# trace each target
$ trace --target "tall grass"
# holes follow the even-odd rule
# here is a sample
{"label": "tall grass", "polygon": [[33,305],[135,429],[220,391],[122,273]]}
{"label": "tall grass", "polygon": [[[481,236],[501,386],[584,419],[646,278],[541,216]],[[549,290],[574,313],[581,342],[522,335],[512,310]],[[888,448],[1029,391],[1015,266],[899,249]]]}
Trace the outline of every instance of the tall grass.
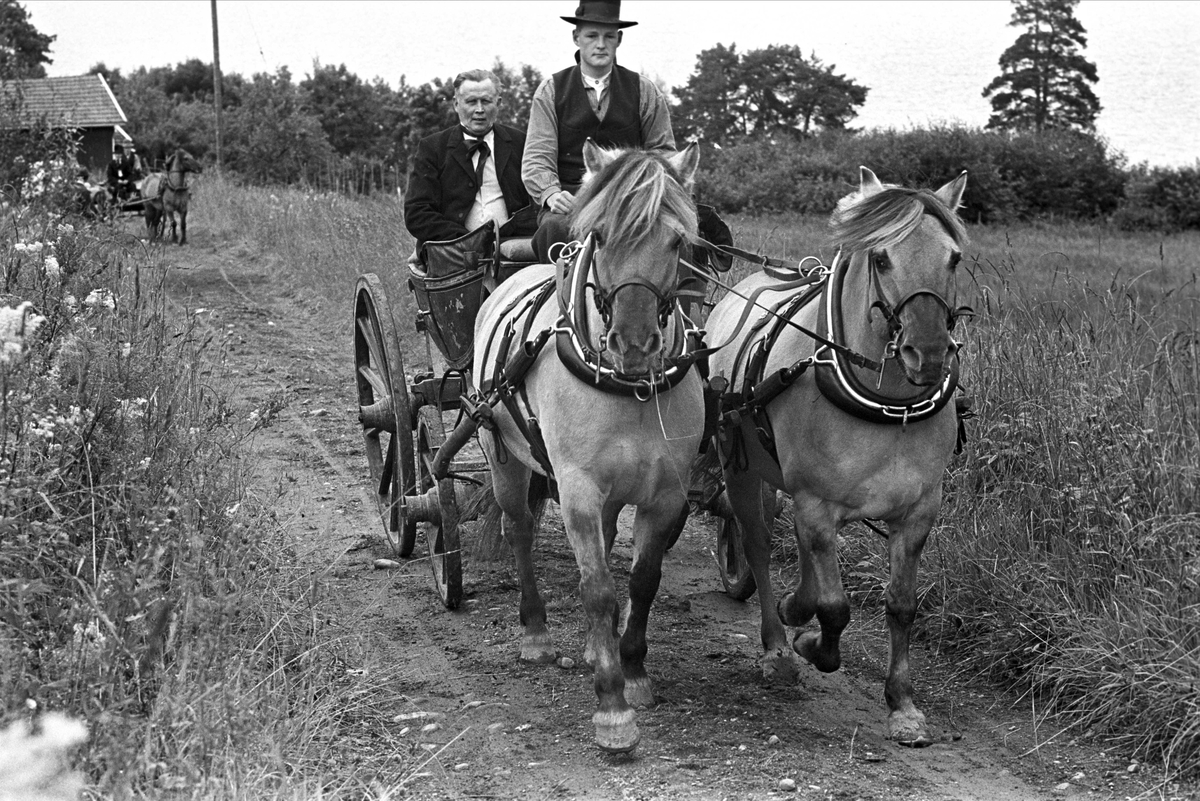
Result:
{"label": "tall grass", "polygon": [[[245,456],[255,427],[226,380],[222,337],[174,303],[166,290],[170,268],[162,253],[117,229],[59,216],[54,209],[11,206],[0,216],[0,339],[0,690],[0,722],[6,750],[40,742],[25,736],[55,726],[61,712],[86,723],[90,733],[74,757],[93,793],[105,798],[358,798],[384,796],[375,778],[404,774],[408,764],[398,745],[362,760],[362,736],[379,743],[396,701],[397,667],[370,664],[369,679],[346,668],[365,661],[353,645],[330,633],[321,606],[323,578],[292,562],[289,542],[271,513],[271,488],[248,486]],[[0,756],[0,786],[10,790],[6,771],[25,757],[5,750]],[[42,775],[40,791],[73,786],[71,781]],[[301,233],[300,251],[317,248],[319,232]],[[230,227],[217,236],[236,240],[241,229]]]}

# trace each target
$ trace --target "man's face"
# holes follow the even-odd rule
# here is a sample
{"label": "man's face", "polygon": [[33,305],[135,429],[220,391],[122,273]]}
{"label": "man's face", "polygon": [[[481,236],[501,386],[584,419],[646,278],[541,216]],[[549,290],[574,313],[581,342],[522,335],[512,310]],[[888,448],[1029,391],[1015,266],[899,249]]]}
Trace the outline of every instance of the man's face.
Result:
{"label": "man's face", "polygon": [[598,25],[580,25],[573,33],[574,42],[579,49],[581,62],[600,74],[606,73],[613,65],[617,49],[622,41],[622,31],[614,26]]}
{"label": "man's face", "polygon": [[497,89],[491,79],[480,81],[464,81],[455,93],[454,104],[461,126],[469,133],[475,136],[484,136],[493,126],[499,113],[499,98]]}

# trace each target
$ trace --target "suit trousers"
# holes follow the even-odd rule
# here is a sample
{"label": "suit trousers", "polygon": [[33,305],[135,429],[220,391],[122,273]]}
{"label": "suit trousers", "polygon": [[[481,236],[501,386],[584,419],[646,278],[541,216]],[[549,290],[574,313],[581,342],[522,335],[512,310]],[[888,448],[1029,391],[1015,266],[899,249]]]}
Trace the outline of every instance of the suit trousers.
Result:
{"label": "suit trousers", "polygon": [[[532,244],[540,263],[554,263],[550,253],[552,246],[558,243],[564,243],[572,241],[568,220],[568,215],[552,211],[547,207],[538,214],[538,227],[533,237]],[[559,248],[554,248],[556,256]]]}

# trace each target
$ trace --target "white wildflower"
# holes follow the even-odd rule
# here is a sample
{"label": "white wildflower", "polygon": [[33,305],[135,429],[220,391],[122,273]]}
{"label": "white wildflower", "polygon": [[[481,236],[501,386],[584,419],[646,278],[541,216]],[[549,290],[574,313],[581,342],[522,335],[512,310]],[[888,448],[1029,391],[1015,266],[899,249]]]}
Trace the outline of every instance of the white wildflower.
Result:
{"label": "white wildflower", "polygon": [[38,734],[32,733],[28,721],[16,720],[0,732],[0,799],[37,799],[41,801],[55,801],[78,798],[85,781],[81,774],[67,769],[66,754],[68,750],[86,741],[88,736],[87,728],[84,723],[55,712],[48,712],[40,717]]}
{"label": "white wildflower", "polygon": [[78,312],[79,306],[78,300],[73,294],[69,294],[63,297],[63,304],[70,313],[74,314]]}
{"label": "white wildflower", "polygon": [[56,281],[61,281],[62,271],[57,258],[53,255],[47,255],[44,261],[43,266],[47,278]]}
{"label": "white wildflower", "polygon": [[24,301],[16,307],[0,307],[0,363],[10,363],[19,358],[25,349],[28,339],[32,337],[40,325],[45,322],[45,318],[33,312],[31,301]]}
{"label": "white wildflower", "polygon": [[93,308],[100,306],[110,309],[115,309],[115,298],[110,290],[102,288],[98,288],[91,291],[84,301],[84,305]]}

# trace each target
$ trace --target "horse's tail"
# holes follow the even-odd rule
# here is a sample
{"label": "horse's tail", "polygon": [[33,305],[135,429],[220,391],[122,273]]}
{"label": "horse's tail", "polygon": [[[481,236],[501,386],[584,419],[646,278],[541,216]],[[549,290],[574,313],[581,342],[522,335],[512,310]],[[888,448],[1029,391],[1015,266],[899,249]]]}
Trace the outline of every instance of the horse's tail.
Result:
{"label": "horse's tail", "polygon": [[[460,512],[460,520],[479,519],[477,554],[482,561],[495,561],[504,556],[508,548],[503,538],[501,525],[502,511],[495,497],[491,482],[487,482],[466,502]],[[540,526],[547,501],[553,497],[549,479],[534,471],[531,476],[527,498],[528,505],[533,517],[535,532]]]}

